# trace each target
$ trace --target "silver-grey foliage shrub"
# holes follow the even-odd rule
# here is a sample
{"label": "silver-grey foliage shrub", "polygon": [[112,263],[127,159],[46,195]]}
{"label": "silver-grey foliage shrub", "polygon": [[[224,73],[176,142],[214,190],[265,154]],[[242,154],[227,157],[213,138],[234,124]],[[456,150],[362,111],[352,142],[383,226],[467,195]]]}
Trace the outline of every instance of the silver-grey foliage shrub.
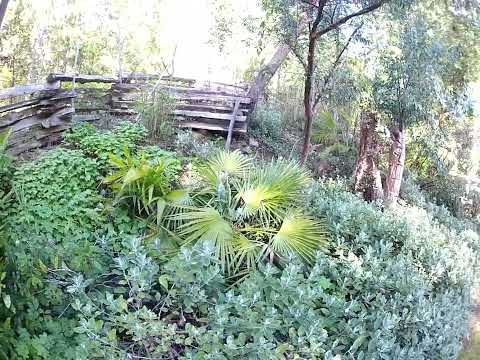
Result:
{"label": "silver-grey foliage shrub", "polygon": [[264,265],[241,282],[233,286],[230,279],[225,278],[214,253],[214,247],[207,242],[192,249],[185,248],[169,262],[159,266],[153,259],[155,252],[137,239],[127,241],[108,271],[109,284],[98,286],[92,278],[90,288],[80,288],[73,305],[79,319],[76,331],[90,340],[81,344],[83,353],[113,359],[139,356],[149,359],[181,358],[186,359],[269,359],[285,358],[312,359],[421,359],[456,359],[466,332],[470,292],[477,270],[479,235],[470,230],[460,231],[450,230],[438,223],[424,210],[412,207],[400,207],[394,210],[383,210],[344,190],[344,185],[332,182],[314,184],[309,191],[308,205],[313,215],[325,218],[330,226],[335,254],[320,253],[313,268],[306,268],[293,257],[282,270],[270,264]]}

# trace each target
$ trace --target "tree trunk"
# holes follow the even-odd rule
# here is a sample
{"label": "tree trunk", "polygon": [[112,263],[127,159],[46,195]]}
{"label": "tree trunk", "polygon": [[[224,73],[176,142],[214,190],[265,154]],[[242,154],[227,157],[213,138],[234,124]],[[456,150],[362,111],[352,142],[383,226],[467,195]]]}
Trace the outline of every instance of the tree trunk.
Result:
{"label": "tree trunk", "polygon": [[314,68],[315,64],[315,52],[316,38],[310,37],[307,61],[307,65],[305,77],[304,100],[305,113],[304,136],[303,146],[301,156],[300,163],[304,164],[308,156],[310,145],[311,136],[313,119],[313,95],[312,91],[313,83]]}
{"label": "tree trunk", "polygon": [[406,148],[405,150],[405,141],[403,128],[401,125],[400,128],[393,131],[392,138],[392,143],[390,149],[388,174],[386,178],[385,186],[386,204],[391,205],[396,204],[398,200],[401,186],[404,169]]}
{"label": "tree trunk", "polygon": [[290,47],[287,45],[282,45],[278,47],[274,55],[270,61],[260,69],[256,77],[252,83],[248,95],[252,100],[252,112],[254,111],[257,103],[264,95],[267,86],[272,77],[273,77],[287,57],[290,52]]}
{"label": "tree trunk", "polygon": [[9,1],[10,0],[1,0],[0,7],[0,28],[3,22],[4,17],[6,13],[7,8]]}
{"label": "tree trunk", "polygon": [[361,113],[360,126],[360,136],[358,149],[357,162],[354,177],[354,191],[361,193],[366,201],[373,201],[384,198],[380,173],[376,165],[376,160],[380,151],[380,149],[375,132],[377,125],[377,120],[375,114],[369,112]]}

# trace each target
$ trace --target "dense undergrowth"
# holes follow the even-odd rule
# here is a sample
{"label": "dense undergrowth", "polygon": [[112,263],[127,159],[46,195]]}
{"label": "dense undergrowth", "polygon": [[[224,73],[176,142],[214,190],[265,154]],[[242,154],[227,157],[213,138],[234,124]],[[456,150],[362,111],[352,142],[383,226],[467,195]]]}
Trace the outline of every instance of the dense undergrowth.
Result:
{"label": "dense undergrowth", "polygon": [[187,150],[187,156],[140,144],[145,132],[139,125],[121,124],[115,131],[100,133],[88,125],[78,128],[66,138],[66,148],[50,150],[34,161],[9,170],[3,185],[6,194],[11,188],[10,200],[4,197],[2,241],[0,327],[0,358],[11,359],[439,359],[456,359],[467,331],[470,293],[478,266],[479,236],[468,225],[427,201],[386,210],[365,202],[350,192],[344,181],[322,180],[312,181],[298,165],[280,161],[252,166],[249,159],[236,152],[231,154],[204,152],[209,161],[197,159],[191,164],[194,142],[177,139]]}

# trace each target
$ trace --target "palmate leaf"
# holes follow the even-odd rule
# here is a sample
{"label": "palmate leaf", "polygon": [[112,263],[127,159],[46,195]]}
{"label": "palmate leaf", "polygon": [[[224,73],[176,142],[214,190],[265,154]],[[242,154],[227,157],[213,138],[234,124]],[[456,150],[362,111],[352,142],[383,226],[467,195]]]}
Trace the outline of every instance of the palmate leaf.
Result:
{"label": "palmate leaf", "polygon": [[231,152],[223,151],[219,152],[210,159],[205,167],[201,171],[201,175],[211,186],[216,187],[219,182],[225,177],[243,177],[246,172],[251,168],[251,159],[241,153],[237,150]]}
{"label": "palmate leaf", "polygon": [[241,153],[237,150],[232,152],[222,151],[218,153],[211,159],[208,162],[209,167],[213,170],[217,172],[223,172],[233,176],[241,176],[250,168],[251,164],[251,159]]}
{"label": "palmate leaf", "polygon": [[321,143],[334,141],[337,135],[338,129],[338,125],[336,120],[333,114],[329,112],[322,112],[317,115],[314,124],[314,128],[312,136],[312,140],[315,142],[319,142]]}
{"label": "palmate leaf", "polygon": [[279,231],[272,238],[269,245],[275,254],[282,256],[292,253],[296,254],[306,262],[310,264],[314,262],[316,251],[320,249],[326,250],[328,245],[326,227],[323,223],[314,220],[299,213],[290,213],[285,217]]}
{"label": "palmate leaf", "polygon": [[297,164],[283,161],[277,160],[264,167],[253,171],[242,181],[236,182],[237,194],[236,199],[239,205],[238,215],[242,218],[250,218],[257,215],[265,225],[271,221],[279,221],[288,209],[297,204],[301,197],[303,188],[308,185],[309,178],[307,172]]}
{"label": "palmate leaf", "polygon": [[265,244],[250,237],[245,236],[245,234],[237,230],[234,234],[234,245],[235,255],[233,259],[232,270],[235,274],[239,272],[241,268],[245,268],[247,272],[252,270],[256,268],[257,264],[261,259],[262,249]]}
{"label": "palmate leaf", "polygon": [[231,226],[221,215],[218,211],[212,208],[190,208],[192,210],[173,215],[171,218],[175,221],[182,221],[183,223],[178,229],[178,236],[183,239],[184,244],[191,244],[200,241],[210,241],[215,245],[216,255],[220,260],[224,270],[231,268],[235,252],[233,237],[233,230]]}

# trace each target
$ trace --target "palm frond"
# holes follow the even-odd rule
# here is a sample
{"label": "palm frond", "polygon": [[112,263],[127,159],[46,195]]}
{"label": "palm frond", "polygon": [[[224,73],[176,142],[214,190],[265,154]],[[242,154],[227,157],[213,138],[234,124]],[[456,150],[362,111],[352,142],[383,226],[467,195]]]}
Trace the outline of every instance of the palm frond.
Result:
{"label": "palm frond", "polygon": [[212,157],[207,163],[205,167],[200,170],[200,174],[211,186],[216,187],[224,178],[233,177],[243,177],[246,172],[251,168],[251,159],[241,153],[237,150],[233,151],[234,152],[221,151]]}
{"label": "palm frond", "polygon": [[303,188],[308,185],[309,179],[307,172],[299,164],[278,160],[272,162],[268,165],[253,171],[244,181],[236,183],[237,189],[237,194],[236,198],[240,205],[238,213],[240,217],[250,217],[258,215],[264,223],[282,218],[287,209],[298,203],[301,198]]}
{"label": "palm frond", "polygon": [[234,233],[234,243],[235,255],[232,266],[233,273],[239,273],[241,268],[243,268],[247,271],[250,271],[256,268],[256,266],[261,257],[261,251],[264,243],[251,238],[246,237],[243,233],[238,231]]}
{"label": "palm frond", "polygon": [[240,152],[241,151],[236,150],[231,152],[226,151],[222,151],[218,153],[211,159],[208,162],[209,167],[213,170],[218,172],[222,172],[232,176],[241,176],[248,170],[251,165],[251,159]]}
{"label": "palm frond", "polygon": [[273,236],[269,244],[276,255],[286,255],[292,253],[299,255],[305,262],[310,264],[314,261],[316,251],[320,249],[326,249],[328,245],[326,227],[323,223],[314,220],[299,213],[290,213],[285,218],[277,234]]}
{"label": "palm frond", "polygon": [[210,241],[214,244],[216,251],[216,255],[221,261],[224,270],[230,268],[235,252],[233,237],[233,230],[231,226],[221,215],[218,211],[212,208],[192,208],[192,210],[173,215],[172,219],[176,221],[182,221],[183,223],[178,229],[178,235],[182,239],[184,244],[191,244],[200,241]]}
{"label": "palm frond", "polygon": [[321,112],[316,116],[313,127],[312,140],[317,143],[322,143],[335,141],[338,131],[339,127],[336,120],[334,116],[331,112]]}

